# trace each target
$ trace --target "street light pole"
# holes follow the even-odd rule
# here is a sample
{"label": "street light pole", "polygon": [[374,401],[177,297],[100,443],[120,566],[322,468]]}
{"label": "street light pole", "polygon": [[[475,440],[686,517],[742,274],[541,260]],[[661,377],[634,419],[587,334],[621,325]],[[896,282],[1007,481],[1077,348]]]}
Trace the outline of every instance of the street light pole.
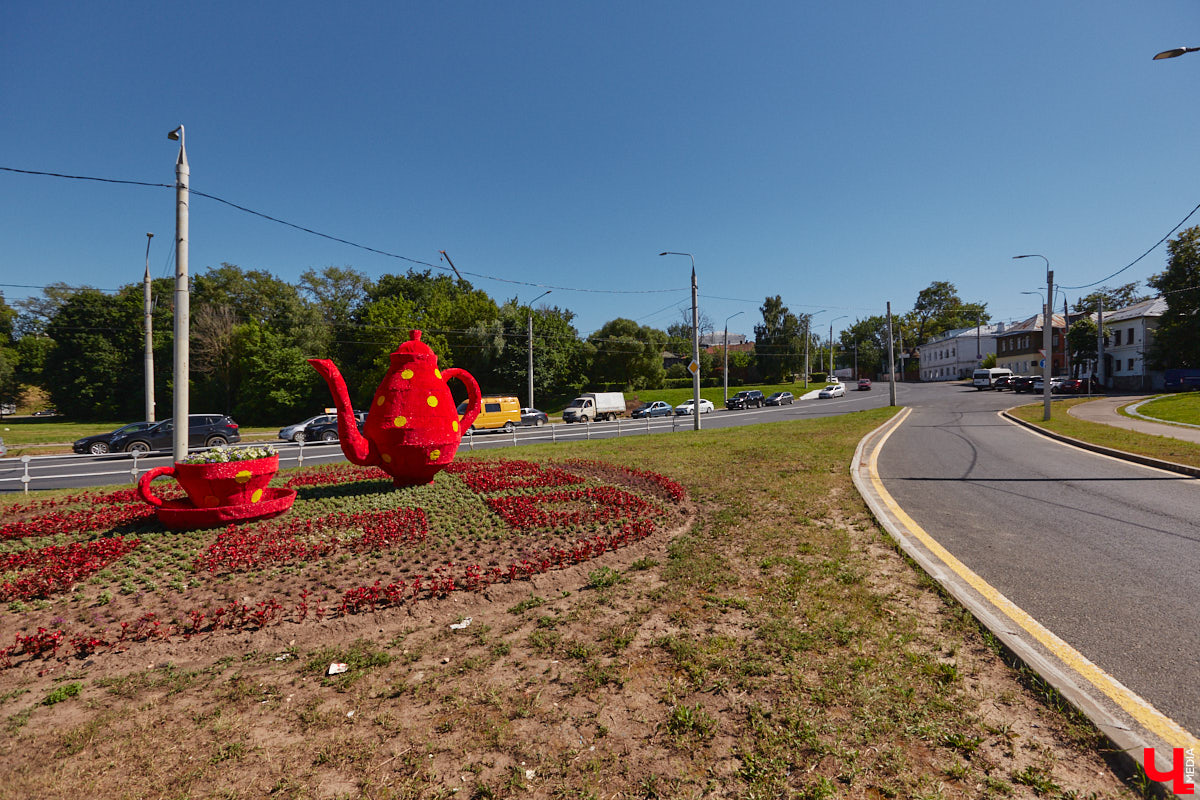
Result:
{"label": "street light pole", "polygon": [[175,463],[182,461],[187,457],[189,425],[189,350],[190,310],[188,264],[189,219],[188,214],[190,169],[187,160],[183,124],[168,134],[169,139],[179,141],[180,145],[176,166],[176,273],[174,323],[173,425],[172,451]]}
{"label": "street light pole", "polygon": [[155,422],[154,373],[152,325],[152,303],[151,280],[149,265],[150,242],[155,234],[147,232],[147,240],[144,282],[144,382],[145,421]]}
{"label": "street light pole", "polygon": [[532,319],[533,303],[545,296],[549,294],[553,290],[548,290],[530,302],[530,311],[528,315],[528,406],[530,409],[534,408],[534,383],[533,360],[533,330]]}
{"label": "street light pole", "polygon": [[823,309],[809,315],[806,319],[805,350],[805,374],[804,378],[805,386],[805,391],[807,392],[809,385],[810,366],[809,359],[809,349],[811,337],[811,318],[827,310]]}
{"label": "street light pole", "polygon": [[834,370],[834,359],[833,350],[834,348],[832,335],[833,331],[833,323],[841,319],[849,317],[847,315],[842,315],[835,318],[830,321],[830,333],[829,337],[830,355],[830,367],[828,376],[828,379],[832,381]]}
{"label": "street light pole", "polygon": [[691,286],[692,300],[692,322],[693,356],[692,366],[694,366],[693,372],[693,414],[694,430],[699,431],[701,427],[700,418],[700,387],[699,364],[698,313],[698,288],[695,268],[694,257],[689,253],[669,251],[663,251],[659,256],[674,255],[684,255],[688,256],[692,264]]}
{"label": "street light pole", "polygon": [[724,384],[723,397],[723,402],[727,403],[728,399],[728,326],[729,320],[744,313],[744,311],[740,311],[728,317],[725,319],[724,340],[724,347],[723,386]]}
{"label": "street light pole", "polygon": [[1044,352],[1043,373],[1043,381],[1044,421],[1051,421],[1051,398],[1052,352],[1053,272],[1046,257],[1040,254],[1015,255],[1013,259],[1020,259],[1032,257],[1038,257],[1043,259],[1046,265],[1047,287],[1043,331],[1043,348]]}
{"label": "street light pole", "polygon": [[890,300],[887,304],[888,356],[889,392],[890,406],[894,407],[897,405],[896,396],[895,354],[893,348],[893,321]]}

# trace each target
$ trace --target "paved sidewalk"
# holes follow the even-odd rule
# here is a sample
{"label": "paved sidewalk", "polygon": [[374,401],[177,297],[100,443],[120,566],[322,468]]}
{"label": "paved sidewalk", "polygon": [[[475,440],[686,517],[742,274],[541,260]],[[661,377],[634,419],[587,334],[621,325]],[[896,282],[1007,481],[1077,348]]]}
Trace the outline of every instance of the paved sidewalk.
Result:
{"label": "paved sidewalk", "polygon": [[1074,406],[1067,411],[1070,415],[1082,420],[1119,427],[1150,435],[1171,437],[1200,444],[1200,429],[1155,422],[1127,417],[1118,413],[1117,407],[1154,397],[1150,396],[1127,396],[1107,397]]}

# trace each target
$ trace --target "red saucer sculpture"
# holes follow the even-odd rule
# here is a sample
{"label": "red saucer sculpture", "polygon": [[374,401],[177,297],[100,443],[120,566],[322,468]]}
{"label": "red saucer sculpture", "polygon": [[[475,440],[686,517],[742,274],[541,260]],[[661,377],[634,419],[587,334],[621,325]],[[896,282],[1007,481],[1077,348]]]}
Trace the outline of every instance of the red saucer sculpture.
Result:
{"label": "red saucer sculpture", "polygon": [[[325,378],[338,409],[338,426],[341,448],[349,461],[362,466],[377,466],[390,475],[397,487],[426,484],[432,481],[436,473],[452,462],[463,435],[479,414],[482,399],[477,382],[467,371],[457,368],[440,371],[437,366],[437,357],[427,345],[420,341],[421,330],[412,330],[408,341],[401,344],[390,356],[390,367],[374,395],[362,434],[357,428],[348,390],[338,368],[328,359],[309,359],[309,363]],[[466,411],[460,418],[446,382],[455,377],[465,385],[469,399]]]}
{"label": "red saucer sculpture", "polygon": [[[146,502],[155,507],[157,517],[168,529],[183,530],[211,527],[232,522],[266,518],[288,511],[296,498],[295,489],[277,489],[266,486],[278,470],[278,453],[268,457],[208,463],[193,463],[177,462],[173,465],[154,468],[143,475],[138,482],[138,495]],[[186,499],[165,500],[152,493],[151,482],[162,476],[173,476],[188,495]]]}

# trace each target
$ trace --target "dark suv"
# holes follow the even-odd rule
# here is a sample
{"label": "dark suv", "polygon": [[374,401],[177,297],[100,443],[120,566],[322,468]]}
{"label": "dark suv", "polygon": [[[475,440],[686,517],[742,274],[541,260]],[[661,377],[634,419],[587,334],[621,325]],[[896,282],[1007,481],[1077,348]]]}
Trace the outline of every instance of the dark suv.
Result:
{"label": "dark suv", "polygon": [[742,409],[752,407],[756,407],[761,408],[764,403],[764,396],[762,392],[758,390],[749,390],[740,392],[736,395],[727,399],[725,404],[727,409]]}
{"label": "dark suv", "polygon": [[[195,414],[189,416],[188,448],[213,447],[240,442],[239,425],[226,415],[216,414]],[[111,452],[148,452],[156,450],[171,450],[173,446],[173,420],[167,419],[145,430],[114,436],[108,444]]]}

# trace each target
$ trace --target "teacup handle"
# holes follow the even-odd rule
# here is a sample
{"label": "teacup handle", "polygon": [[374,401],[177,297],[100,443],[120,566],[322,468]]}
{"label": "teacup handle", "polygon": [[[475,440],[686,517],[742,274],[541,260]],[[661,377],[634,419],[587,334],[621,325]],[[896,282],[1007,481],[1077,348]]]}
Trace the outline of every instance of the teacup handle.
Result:
{"label": "teacup handle", "polygon": [[477,382],[469,372],[460,368],[451,368],[442,372],[443,379],[448,382],[452,378],[457,378],[463,383],[467,390],[469,402],[468,407],[462,417],[460,423],[463,429],[469,429],[480,412],[482,404],[482,396]]}
{"label": "teacup handle", "polygon": [[173,476],[175,472],[174,466],[160,466],[152,469],[146,473],[140,478],[137,489],[139,497],[147,503],[155,507],[161,507],[163,504],[163,500],[151,492],[150,485],[152,481],[161,476]]}

